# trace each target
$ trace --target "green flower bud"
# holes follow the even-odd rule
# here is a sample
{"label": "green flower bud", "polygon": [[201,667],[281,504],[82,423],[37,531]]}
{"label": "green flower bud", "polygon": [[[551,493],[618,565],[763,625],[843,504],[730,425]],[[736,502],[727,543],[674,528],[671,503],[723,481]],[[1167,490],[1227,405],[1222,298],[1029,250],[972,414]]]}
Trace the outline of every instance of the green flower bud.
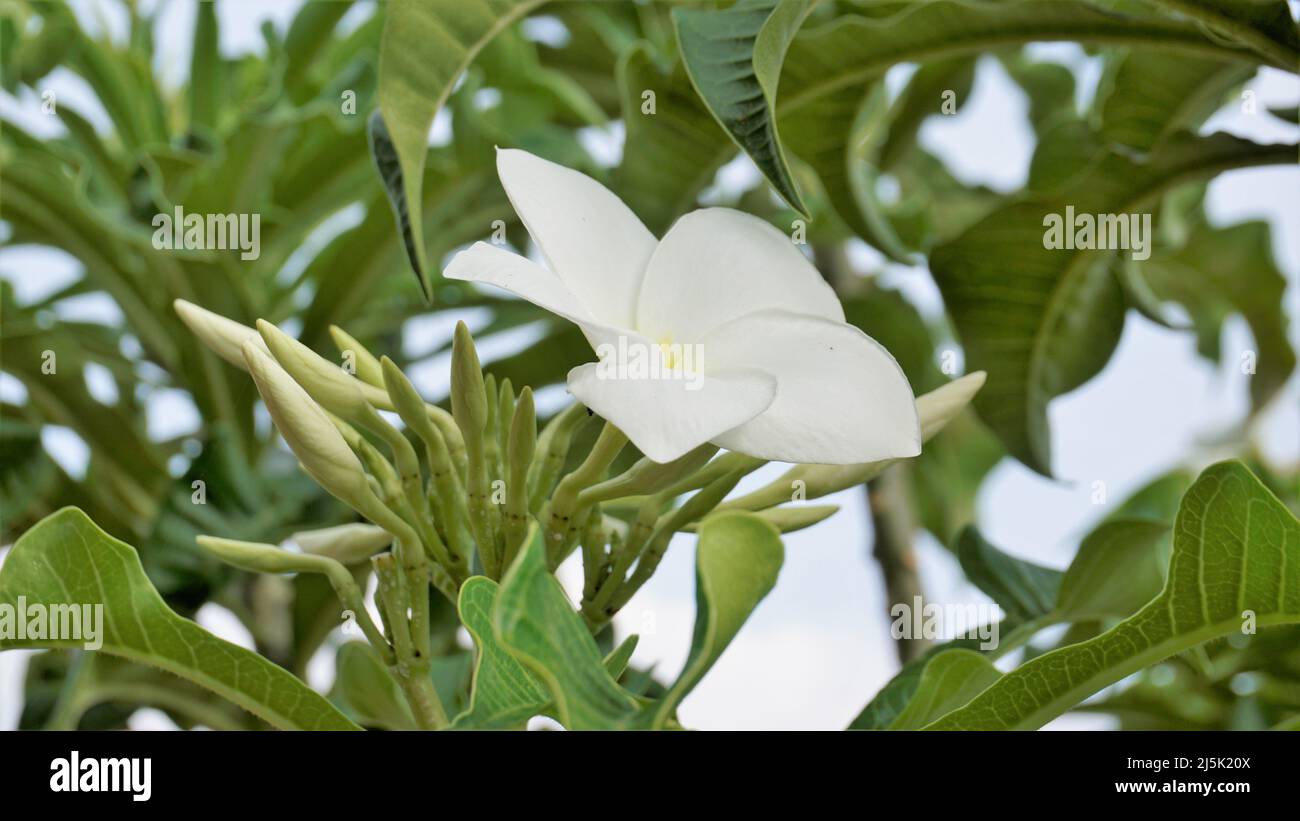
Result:
{"label": "green flower bud", "polygon": [[248,370],[241,350],[245,341],[253,341],[265,352],[266,347],[257,332],[253,329],[184,300],[176,299],[173,303],[175,311],[187,326],[213,353],[242,370]]}
{"label": "green flower bud", "polygon": [[262,573],[317,573],[331,575],[334,565],[351,577],[336,561],[325,557],[292,552],[270,544],[241,541],[201,535],[195,539],[201,547],[224,562],[243,570]]}
{"label": "green flower bud", "polygon": [[224,562],[244,570],[262,573],[319,573],[326,577],[345,608],[353,612],[362,631],[385,663],[391,665],[394,661],[392,650],[368,615],[362,594],[351,572],[339,561],[326,556],[290,552],[272,545],[226,539],[209,536],[198,536],[197,541],[200,546]]}
{"label": "green flower bud", "polygon": [[363,346],[354,338],[345,331],[337,326],[331,325],[329,329],[330,335],[340,353],[344,355],[351,352],[355,366],[355,376],[365,383],[380,388],[385,387],[379,361]]}
{"label": "green flower bud", "polygon": [[472,438],[480,443],[488,422],[488,407],[484,379],[472,337],[464,322],[458,322],[453,336],[451,379],[451,400],[453,416],[468,442]]}
{"label": "green flower bud", "polygon": [[279,364],[325,409],[350,421],[362,420],[374,411],[362,393],[359,382],[344,372],[340,366],[325,359],[269,322],[259,319],[256,324],[266,346]]}
{"label": "green flower bud", "polygon": [[360,462],[327,415],[295,380],[252,340],[245,342],[242,349],[248,369],[277,428],[308,474],[328,492],[355,509],[362,510],[370,491]]}
{"label": "green flower bud", "polygon": [[535,406],[533,393],[530,387],[525,387],[520,394],[514,407],[510,424],[507,451],[510,476],[521,477],[525,484],[528,470],[533,459],[537,438]]}
{"label": "green flower bud", "polygon": [[350,565],[366,562],[375,554],[388,547],[393,542],[393,536],[381,528],[364,523],[351,523],[332,527],[295,533],[292,538],[306,553],[334,559],[345,565]]}

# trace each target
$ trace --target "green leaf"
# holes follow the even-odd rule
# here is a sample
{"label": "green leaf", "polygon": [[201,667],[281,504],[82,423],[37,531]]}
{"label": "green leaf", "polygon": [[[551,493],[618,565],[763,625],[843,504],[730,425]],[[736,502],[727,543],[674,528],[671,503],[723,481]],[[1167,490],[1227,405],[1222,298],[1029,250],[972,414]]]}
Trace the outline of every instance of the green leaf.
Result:
{"label": "green leaf", "polygon": [[[1191,317],[1196,330],[1198,352],[1214,362],[1221,358],[1220,341],[1223,322],[1230,314],[1239,314],[1246,319],[1255,340],[1250,362],[1240,361],[1232,364],[1254,366],[1250,389],[1254,408],[1261,408],[1280,390],[1295,369],[1297,358],[1289,341],[1285,293],[1288,283],[1274,260],[1269,223],[1262,221],[1252,221],[1221,228],[1199,225],[1182,248],[1156,254],[1138,266],[1138,272],[1158,297],[1180,303]],[[1231,358],[1237,361],[1242,355],[1233,351]]]}
{"label": "green leaf", "polygon": [[[991,213],[960,236],[932,251],[930,265],[964,346],[969,368],[988,370],[988,385],[975,400],[975,408],[1013,456],[1040,473],[1050,475],[1051,452],[1046,410],[1050,400],[1087,382],[1106,364],[1118,341],[1124,318],[1124,295],[1110,268],[1114,251],[1050,249],[1045,247],[1045,219],[1049,214],[1064,215],[1068,205],[1078,214],[1130,214],[1151,206],[1169,188],[1235,168],[1294,161],[1294,147],[1262,146],[1221,134],[1203,138],[1184,136],[1167,142],[1164,149],[1142,164],[1116,151],[1106,151],[1065,191],[1022,198]],[[1048,136],[1040,144],[1036,154],[1057,151]],[[1061,154],[1072,170],[1078,168],[1078,154]],[[1073,128],[1062,138],[1073,141]]]}
{"label": "green leaf", "polygon": [[1029,729],[1039,727],[1102,688],[1163,659],[1219,637],[1243,631],[1248,613],[1259,627],[1300,622],[1300,521],[1239,462],[1223,462],[1206,469],[1187,493],[1175,522],[1173,548],[1168,580],[1162,594],[1129,619],[1093,639],[1048,652],[1011,671],[963,707],[930,724],[926,729]]}
{"label": "green leaf", "polygon": [[947,93],[953,94],[953,113],[966,101],[974,85],[976,59],[970,55],[923,64],[915,73],[893,104],[889,116],[888,133],[880,147],[878,165],[884,172],[894,168],[914,146],[922,124],[931,115],[939,114]]}
{"label": "green leaf", "polygon": [[1189,471],[1178,469],[1157,477],[1135,491],[1112,512],[1107,519],[1142,519],[1153,520],[1172,525],[1174,521],[1182,498],[1195,479],[1195,474]]}
{"label": "green leaf", "polygon": [[775,113],[777,87],[787,48],[814,4],[808,0],[740,0],[735,5],[721,10],[677,8],[673,13],[681,53],[692,82],[714,117],[755,164],[786,202],[804,215],[808,214],[789,171],[778,134]]}
{"label": "green leaf", "polygon": [[498,641],[492,629],[492,613],[499,594],[498,584],[484,576],[475,576],[467,580],[461,588],[458,605],[462,622],[471,635],[477,649],[469,707],[452,724],[452,729],[496,729],[517,728],[531,718],[544,712],[551,700],[542,683],[513,657]]}
{"label": "green leaf", "polygon": [[339,647],[336,658],[336,676],[333,694],[358,722],[366,726],[390,730],[416,730],[416,723],[400,686],[370,646],[364,642],[350,641]]}
{"label": "green leaf", "polygon": [[1085,538],[1061,581],[1055,609],[1059,617],[1073,622],[1107,618],[1127,618],[1156,596],[1164,585],[1169,561],[1169,526],[1164,522],[1135,519],[1118,519],[1105,522]]}
{"label": "green leaf", "polygon": [[429,263],[423,236],[422,194],[428,135],[437,112],[444,106],[458,79],[486,43],[502,30],[540,4],[541,0],[464,0],[454,3],[433,3],[420,0],[389,0],[380,48],[378,91],[379,109],[400,174],[389,170],[384,179],[410,256],[410,261],[425,294],[429,294]]}
{"label": "green leaf", "polygon": [[781,118],[785,142],[793,152],[810,165],[818,177],[830,206],[852,232],[893,260],[910,264],[909,253],[886,216],[875,192],[878,175],[871,161],[885,138],[889,110],[887,93],[883,84],[877,81],[867,85],[866,89],[852,86],[821,97],[815,103],[800,108],[796,115]]}
{"label": "green leaf", "polygon": [[1108,85],[1108,92],[1101,107],[1101,133],[1108,141],[1127,145],[1142,151],[1150,151],[1178,130],[1194,130],[1220,106],[1227,91],[1253,74],[1253,67],[1233,62],[1196,58],[1156,51],[1135,50],[1122,55]]}
{"label": "green leaf", "polygon": [[1008,620],[1014,623],[1027,622],[1051,611],[1062,579],[1061,572],[1010,556],[989,544],[972,526],[964,532],[958,541],[957,554],[963,570],[969,580],[993,599],[1005,612]]}
{"label": "green leaf", "polygon": [[[676,218],[693,207],[700,192],[711,183],[716,172],[734,148],[723,131],[707,114],[680,63],[665,73],[657,64],[647,43],[633,45],[619,61],[617,74],[626,134],[622,160],[613,173],[613,188],[654,234],[661,236]],[[651,91],[654,97],[642,96]]]}
{"label": "green leaf", "polygon": [[547,570],[544,546],[540,529],[534,527],[532,536],[503,579],[492,619],[495,635],[509,653],[542,680],[554,701],[557,720],[569,730],[616,729],[632,721],[638,711],[638,704],[632,695],[618,686],[604,665],[601,653],[585,624],[573,608],[559,583]]}
{"label": "green leaf", "polygon": [[639,636],[634,634],[629,636],[605,657],[604,662],[605,668],[614,679],[618,680],[626,670],[639,641]]}
{"label": "green leaf", "polygon": [[916,730],[962,706],[995,682],[1001,675],[985,654],[965,649],[949,649],[935,654],[923,668],[915,690],[906,705],[888,727],[892,730]]}
{"label": "green leaf", "polygon": [[415,188],[413,197],[408,198],[408,188],[399,155],[380,110],[376,109],[367,120],[367,133],[371,155],[390,203],[404,250],[426,300],[430,300],[430,285],[421,229],[411,221],[420,217],[420,187]]}
{"label": "green leaf", "polygon": [[[252,652],[218,638],[169,609],[148,580],[132,547],[107,535],[76,508],[66,508],[43,520],[17,541],[0,570],[0,603],[16,611],[21,602],[27,606],[103,605],[103,651],[165,670],[213,691],[276,727],[284,729],[336,730],[359,729],[325,699],[283,669]],[[84,646],[83,640],[23,639],[0,639],[0,649]]]}
{"label": "green leaf", "polygon": [[1278,67],[1292,71],[1300,60],[1300,38],[1287,3],[1283,0],[1153,0],[1154,4],[1178,14],[1187,16],[1205,26],[1216,36],[1242,44]]}
{"label": "green leaf", "polygon": [[676,708],[715,663],[757,606],[774,586],[784,559],[784,549],[777,529],[757,514],[736,511],[714,514],[700,524],[696,561],[696,617],[691,649],[683,672],[655,708],[654,726],[662,727]]}

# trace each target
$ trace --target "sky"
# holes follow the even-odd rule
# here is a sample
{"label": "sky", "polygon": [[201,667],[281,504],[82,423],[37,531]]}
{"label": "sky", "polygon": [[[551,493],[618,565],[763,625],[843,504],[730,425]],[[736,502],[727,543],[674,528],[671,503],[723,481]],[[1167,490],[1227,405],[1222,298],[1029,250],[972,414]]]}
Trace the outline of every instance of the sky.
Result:
{"label": "sky", "polygon": [[[1135,489],[1196,451],[1204,455],[1195,470],[1215,460],[1209,442],[1242,419],[1249,405],[1247,379],[1234,368],[1217,366],[1196,356],[1193,335],[1161,328],[1130,311],[1118,350],[1102,374],[1049,406],[1057,480],[1047,480],[1009,459],[998,464],[981,489],[976,518],[983,534],[1012,555],[1064,569],[1083,534]],[[707,677],[680,707],[683,724],[704,729],[835,729],[843,727],[897,670],[881,580],[869,556],[870,526],[859,488],[822,501],[841,505],[841,512],[815,528],[785,536],[786,560],[778,583]],[[1008,192],[1024,183],[1034,142],[1023,95],[993,60],[981,61],[974,90],[957,115],[929,118],[920,132],[920,143],[943,159],[960,179]],[[1290,283],[1285,297],[1293,346],[1300,341],[1300,166],[1229,172],[1211,183],[1206,206],[1214,225],[1263,218],[1272,224],[1275,257]],[[615,621],[620,637],[634,631],[642,636],[633,662],[673,678],[685,662],[694,618],[693,537],[678,536],[658,571]],[[13,283],[20,299],[33,298],[78,275],[78,264],[59,254],[22,247],[0,248],[0,275]],[[298,3],[240,0],[218,4],[225,53],[261,48],[261,20],[271,19],[282,31]],[[1300,461],[1300,377],[1294,376],[1257,428],[1258,443],[1280,465]],[[927,598],[950,605],[989,602],[964,580],[950,553],[924,534],[917,545]],[[195,4],[182,0],[166,4],[160,24],[158,68],[173,87],[184,83]],[[1223,130],[1262,142],[1297,141],[1300,129],[1229,104],[1203,130]],[[168,391],[150,400],[149,429],[158,436],[192,431],[199,420],[183,391]],[[926,269],[887,265],[883,276],[930,316],[941,310],[939,295]],[[1300,79],[1265,68],[1249,86],[1261,110],[1300,102]],[[1035,45],[1038,56],[1074,66],[1080,79],[1079,105],[1087,104],[1100,72],[1096,61],[1071,44]],[[412,322],[404,330],[404,348],[416,354],[448,334],[456,316]],[[0,94],[0,113],[34,129],[49,127],[34,96]],[[247,647],[251,639],[234,617],[214,604],[199,611],[200,624]],[[412,370],[417,385],[431,397],[446,392],[446,359],[433,357]],[[74,434],[55,431],[46,438],[47,449],[72,470],[86,456]],[[90,296],[64,309],[64,316],[115,321],[116,309],[107,299]],[[27,653],[0,653],[0,692],[19,686]],[[596,155],[614,163],[622,146],[618,128],[586,135]],[[1224,330],[1225,362],[1252,344],[1246,323],[1234,318]],[[83,103],[94,99],[78,80],[63,70],[49,81],[61,98]],[[758,178],[748,159],[738,158],[719,173],[719,186],[742,184]],[[323,653],[308,671],[311,684],[324,689],[332,677],[332,658]],[[529,343],[527,327],[483,352],[485,360]],[[1051,727],[1107,727],[1106,716],[1065,716]],[[86,21],[103,8],[110,31],[118,31],[108,3],[73,3]],[[131,719],[134,727],[167,727],[171,723],[158,711],[144,710]],[[769,466],[745,480],[738,493],[774,479],[785,467]],[[18,705],[6,698],[0,701],[0,729],[15,726]],[[864,245],[853,252],[855,260],[874,267],[884,262]],[[570,562],[559,573],[571,590],[580,580],[580,569]],[[1106,484],[1106,503],[1094,504],[1093,482]],[[896,89],[911,69],[899,66],[888,79]],[[0,396],[22,389],[0,375]],[[433,140],[445,139],[446,123],[435,124]],[[543,401],[563,402],[563,390],[553,390]]]}

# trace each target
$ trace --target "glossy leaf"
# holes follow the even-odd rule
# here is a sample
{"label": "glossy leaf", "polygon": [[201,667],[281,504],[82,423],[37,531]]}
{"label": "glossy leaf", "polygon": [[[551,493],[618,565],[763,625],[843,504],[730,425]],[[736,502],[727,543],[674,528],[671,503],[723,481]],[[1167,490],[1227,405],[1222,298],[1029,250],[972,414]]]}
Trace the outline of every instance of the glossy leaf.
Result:
{"label": "glossy leaf", "polygon": [[681,53],[692,82],[714,117],[755,164],[785,201],[801,213],[807,214],[785,159],[777,129],[775,102],[782,64],[791,41],[813,5],[809,0],[742,0],[724,10],[676,8],[673,15]]}
{"label": "glossy leaf", "polygon": [[[957,238],[934,250],[929,263],[966,350],[968,366],[989,371],[988,385],[975,400],[976,409],[1012,454],[1039,473],[1050,474],[1051,455],[1046,410],[1049,400],[1090,380],[1105,364],[1118,341],[1125,307],[1124,295],[1108,266],[1113,252],[1045,248],[1045,218],[1052,213],[1064,217],[1068,205],[1077,214],[1129,214],[1149,209],[1164,191],[1177,184],[1209,177],[1232,168],[1283,162],[1295,149],[1283,146],[1261,146],[1222,134],[1204,138],[1185,137],[1171,141],[1145,164],[1109,150],[1063,193],[1020,199],[990,214]],[[1055,150],[1046,137],[1037,153]]]}
{"label": "glossy leaf", "polygon": [[551,699],[543,684],[499,643],[492,629],[492,614],[500,592],[497,583],[485,577],[475,576],[466,581],[461,589],[458,604],[461,620],[473,639],[476,649],[473,680],[469,707],[453,721],[452,729],[501,729],[521,727],[531,718],[544,712]]}
{"label": "glossy leaf", "polygon": [[[382,168],[395,213],[406,216],[403,236],[412,266],[427,296],[430,285],[429,259],[423,235],[423,184],[428,135],[435,116],[448,99],[458,78],[492,37],[538,5],[541,0],[465,0],[455,3],[431,3],[418,0],[394,0],[387,4],[380,54],[378,100],[382,119],[397,166],[393,170],[387,157]],[[384,148],[384,142],[376,141],[377,148]]]}
{"label": "glossy leaf", "polygon": [[547,570],[544,546],[540,529],[535,528],[531,538],[503,579],[492,618],[494,632],[510,654],[540,679],[551,694],[557,720],[568,729],[615,729],[632,720],[638,712],[638,705],[632,695],[618,686],[604,665],[601,653],[587,628],[570,603],[559,583]]}
{"label": "glossy leaf", "polygon": [[[67,508],[46,518],[17,541],[0,571],[0,602],[16,610],[20,606],[103,605],[103,651],[162,669],[216,692],[277,728],[346,730],[358,728],[319,694],[278,666],[256,654],[214,636],[168,608],[145,575],[133,548],[107,535],[76,508]],[[83,646],[82,640],[28,639],[0,639],[0,649]]]}
{"label": "glossy leaf", "polygon": [[1239,462],[1223,462],[1205,470],[1187,493],[1176,521],[1168,581],[1161,594],[1130,618],[1095,638],[1047,653],[1008,673],[966,705],[929,725],[927,729],[1027,729],[1041,726],[1095,692],[1133,672],[1202,643],[1249,628],[1300,622],[1300,521]]}
{"label": "glossy leaf", "polygon": [[655,708],[655,726],[662,726],[723,653],[753,611],[774,586],[784,559],[784,549],[777,529],[758,515],[746,512],[725,512],[707,518],[700,524],[696,558],[696,619],[691,648],[683,672]]}

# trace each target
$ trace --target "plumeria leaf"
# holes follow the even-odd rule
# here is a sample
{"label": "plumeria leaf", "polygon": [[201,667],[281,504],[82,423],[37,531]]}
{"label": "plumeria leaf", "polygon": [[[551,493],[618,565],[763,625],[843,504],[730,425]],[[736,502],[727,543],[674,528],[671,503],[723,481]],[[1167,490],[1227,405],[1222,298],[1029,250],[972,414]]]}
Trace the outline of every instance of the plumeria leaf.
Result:
{"label": "plumeria leaf", "polygon": [[635,634],[629,636],[608,654],[604,660],[604,666],[611,676],[617,680],[621,677],[626,670],[639,641],[639,636]]}
{"label": "plumeria leaf", "polygon": [[399,685],[371,647],[364,642],[352,641],[341,645],[336,656],[336,676],[332,695],[361,725],[389,730],[414,730],[416,723]]}
{"label": "plumeria leaf", "polygon": [[402,166],[390,133],[380,110],[376,109],[367,122],[370,151],[392,208],[399,234],[409,262],[426,299],[430,296],[429,276],[422,241],[422,230],[412,223],[412,203],[415,211],[414,216],[419,218],[421,190],[417,187],[413,197],[409,199]]}
{"label": "plumeria leaf", "polygon": [[[968,366],[989,371],[988,387],[975,398],[975,408],[1012,454],[1039,473],[1050,474],[1051,452],[1046,410],[1049,400],[1090,380],[1105,365],[1118,342],[1124,316],[1124,295],[1110,268],[1114,252],[1045,248],[1045,218],[1051,214],[1064,216],[1069,205],[1075,214],[1130,214],[1152,206],[1167,188],[1234,168],[1293,161],[1293,146],[1262,146],[1222,134],[1202,138],[1183,135],[1166,143],[1164,149],[1142,164],[1115,151],[1105,151],[1083,178],[1074,181],[1061,193],[1024,198],[994,211],[957,238],[933,250],[929,263],[966,350]],[[1036,153],[1056,151],[1046,137]]]}
{"label": "plumeria leaf", "polygon": [[936,653],[922,668],[915,690],[904,707],[889,725],[890,730],[916,730],[965,704],[996,681],[1002,675],[985,654],[971,650],[956,648]]}
{"label": "plumeria leaf", "polygon": [[674,711],[719,658],[756,607],[774,586],[784,559],[784,549],[777,529],[756,514],[745,512],[725,512],[706,518],[700,527],[696,559],[696,618],[692,644],[683,672],[655,708],[654,726],[661,727],[672,717]]}
{"label": "plumeria leaf", "polygon": [[540,679],[551,694],[557,720],[568,729],[615,729],[635,719],[639,705],[632,695],[618,686],[604,665],[601,653],[585,624],[573,608],[558,581],[548,572],[541,528],[534,528],[533,535],[503,579],[492,618],[494,634],[511,655]]}
{"label": "plumeria leaf", "polygon": [[712,114],[741,149],[745,151],[776,190],[795,210],[808,214],[787,165],[777,130],[775,107],[778,81],[788,46],[814,4],[809,0],[741,0],[725,10],[675,8],[673,15],[680,48],[690,78]]}
{"label": "plumeria leaf", "polygon": [[[895,261],[908,262],[908,250],[897,235],[876,195],[877,172],[871,161],[886,136],[889,110],[888,97],[883,83],[875,80],[864,87],[854,85],[820,97],[791,116],[781,118],[785,144],[813,168],[819,179],[826,197],[834,211],[853,233]],[[847,139],[842,130],[848,127]]]}
{"label": "plumeria leaf", "polygon": [[1170,529],[1167,523],[1138,519],[1118,519],[1105,522],[1084,539],[1077,554],[1061,580],[1055,610],[1061,618],[1071,621],[1128,617],[1156,596],[1164,586],[1170,555]]}
{"label": "plumeria leaf", "polygon": [[[167,607],[145,574],[134,549],[104,533],[78,509],[68,507],[44,519],[17,541],[0,570],[0,602],[16,611],[25,606],[103,605],[103,652],[163,669],[218,693],[273,726],[282,729],[359,729],[323,697],[278,666],[255,653],[218,638]],[[0,638],[0,649],[68,647],[83,647],[84,640]]]}
{"label": "plumeria leaf", "polygon": [[465,0],[455,3],[430,3],[419,0],[394,0],[387,4],[380,54],[378,98],[380,119],[372,120],[372,134],[381,131],[373,123],[380,122],[388,139],[372,143],[413,267],[427,297],[429,290],[429,258],[423,235],[423,183],[429,131],[436,115],[446,102],[460,76],[487,42],[505,27],[538,6],[542,0]]}
{"label": "plumeria leaf", "polygon": [[999,550],[990,544],[973,527],[967,529],[958,541],[957,554],[963,570],[968,579],[997,603],[1012,622],[1025,622],[1051,611],[1062,579],[1062,573],[1012,556]]}
{"label": "plumeria leaf", "polygon": [[1271,233],[1268,222],[1252,221],[1221,228],[1199,225],[1182,248],[1154,254],[1151,259],[1137,266],[1137,273],[1158,296],[1184,306],[1196,329],[1198,353],[1211,360],[1230,357],[1234,365],[1247,363],[1235,361],[1248,354],[1220,350],[1222,325],[1229,314],[1244,316],[1254,338],[1254,351],[1250,352],[1253,371],[1249,389],[1255,409],[1263,407],[1281,388],[1296,368],[1296,353],[1289,342],[1285,293],[1288,283],[1274,260]]}
{"label": "plumeria leaf", "polygon": [[734,148],[723,131],[708,115],[680,62],[666,72],[658,66],[647,43],[631,46],[618,63],[618,78],[626,136],[622,160],[613,173],[613,188],[654,234],[663,235],[675,218],[692,209],[700,192],[713,181],[714,174]]}
{"label": "plumeria leaf", "polygon": [[1175,524],[1168,582],[1159,596],[1129,618],[1095,638],[1049,652],[1008,673],[961,708],[928,725],[928,729],[1032,729],[1043,725],[1098,690],[1158,661],[1218,637],[1269,626],[1300,622],[1300,521],[1240,462],[1224,462],[1206,469],[1185,496]]}
{"label": "plumeria leaf", "polygon": [[1253,67],[1234,62],[1190,57],[1142,49],[1123,53],[1106,84],[1108,91],[1101,106],[1100,133],[1109,141],[1148,151],[1178,131],[1194,129],[1220,105],[1227,91],[1253,74]]}
{"label": "plumeria leaf", "polygon": [[461,620],[473,638],[477,651],[469,706],[453,723],[453,729],[502,729],[522,726],[529,719],[544,712],[551,699],[541,681],[510,654],[498,641],[492,629],[492,613],[500,592],[497,583],[485,577],[475,576],[466,581],[460,590],[459,605]]}

